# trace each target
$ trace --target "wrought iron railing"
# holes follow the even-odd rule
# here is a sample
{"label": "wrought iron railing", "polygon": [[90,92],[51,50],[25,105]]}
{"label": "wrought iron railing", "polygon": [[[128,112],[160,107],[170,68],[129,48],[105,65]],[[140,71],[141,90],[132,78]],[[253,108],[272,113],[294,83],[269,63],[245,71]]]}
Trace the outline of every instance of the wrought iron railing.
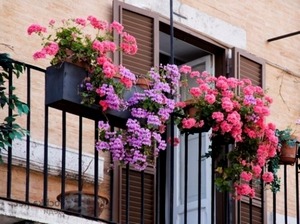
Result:
{"label": "wrought iron railing", "polygon": [[[192,153],[189,143],[189,134],[183,135],[184,142],[181,148],[169,146],[166,152],[162,152],[156,163],[156,168],[143,172],[133,171],[129,166],[123,168],[108,169],[111,157],[106,154],[102,154],[93,148],[87,153],[85,148],[86,142],[93,141],[98,138],[97,122],[80,116],[71,115],[67,112],[53,109],[43,104],[44,90],[44,83],[37,83],[36,79],[44,80],[45,70],[25,63],[26,71],[22,76],[22,83],[18,82],[10,73],[9,87],[16,83],[20,96],[26,96],[24,99],[31,111],[20,121],[30,133],[43,133],[41,139],[30,134],[23,139],[12,143],[13,146],[1,151],[5,162],[0,167],[4,177],[0,193],[1,199],[58,211],[63,211],[69,214],[101,221],[105,223],[205,223],[245,223],[241,217],[247,216],[250,223],[278,223],[282,221],[287,224],[289,221],[288,216],[295,216],[295,223],[300,223],[299,210],[299,165],[297,160],[293,171],[284,164],[281,191],[285,193],[280,199],[283,204],[278,207],[278,195],[273,193],[273,197],[264,197],[265,191],[261,191],[262,197],[272,201],[272,218],[268,216],[265,209],[267,201],[263,200],[259,201],[249,200],[241,209],[241,204],[231,200],[228,194],[217,193],[214,186],[214,161],[211,161],[212,166],[203,165],[206,161],[202,159],[203,151],[203,137],[204,133],[200,133],[197,138],[197,150]],[[81,192],[83,185],[87,185],[94,198],[89,202],[92,207],[92,213],[83,214],[83,195],[76,193],[78,204],[75,210],[68,210],[65,200],[69,190]],[[76,126],[72,133],[72,145],[75,146],[76,151],[68,146],[69,140],[69,124]],[[166,136],[173,138],[177,134],[173,124],[171,125]],[[283,218],[279,221],[277,214],[278,208],[283,206],[284,210]],[[198,164],[191,168],[189,158],[197,156]],[[54,140],[53,133],[61,138],[60,144],[53,144],[50,139]],[[104,209],[101,215],[95,208],[99,207],[100,199],[104,204]],[[293,204],[288,201],[288,194],[294,194],[296,199]],[[100,190],[102,198],[99,199],[99,182],[107,186],[104,190]],[[92,134],[86,135],[87,122]],[[290,178],[295,179],[293,186],[289,182]],[[192,174],[197,174],[197,178],[191,179]],[[35,123],[38,118],[43,125]],[[58,128],[53,130],[53,121]],[[252,218],[257,215],[258,209],[260,218]],[[109,169],[103,176],[101,171]],[[8,109],[7,113],[12,115],[12,110]],[[207,178],[200,178],[204,172]],[[178,165],[178,155],[182,163]],[[37,96],[40,103],[34,102]],[[208,208],[204,212],[203,207]],[[211,175],[208,179],[207,173]],[[60,195],[59,200],[56,195]]]}

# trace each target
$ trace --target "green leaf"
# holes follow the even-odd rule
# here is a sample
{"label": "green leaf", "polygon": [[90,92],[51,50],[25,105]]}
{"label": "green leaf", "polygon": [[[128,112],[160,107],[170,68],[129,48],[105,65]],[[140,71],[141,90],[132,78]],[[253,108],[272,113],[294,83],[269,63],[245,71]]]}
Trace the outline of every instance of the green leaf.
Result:
{"label": "green leaf", "polygon": [[20,139],[25,135],[21,132],[16,132],[18,131],[14,132],[15,134],[15,138]]}
{"label": "green leaf", "polygon": [[10,135],[9,136],[12,141],[15,137],[15,134],[12,132],[8,134]]}
{"label": "green leaf", "polygon": [[[15,62],[11,59],[10,59],[8,54],[0,54],[0,65],[4,72],[0,72],[0,106],[4,111],[8,111],[8,107],[12,110],[17,110],[18,114],[14,114],[11,116],[4,117],[2,124],[0,121],[0,150],[6,147],[11,147],[10,141],[16,138],[21,138],[29,132],[27,130],[22,128],[19,124],[15,123],[16,121],[16,117],[20,116],[21,114],[28,113],[29,109],[27,105],[19,100],[18,96],[14,94],[16,88],[13,86],[9,86],[9,92],[7,89],[6,82],[10,77],[9,71],[13,71],[11,72],[16,75],[18,79],[25,70],[25,65],[20,64]],[[8,91],[10,94],[8,96]]]}
{"label": "green leaf", "polygon": [[29,110],[29,107],[25,104],[23,102],[22,106],[23,112],[26,114],[28,114]]}

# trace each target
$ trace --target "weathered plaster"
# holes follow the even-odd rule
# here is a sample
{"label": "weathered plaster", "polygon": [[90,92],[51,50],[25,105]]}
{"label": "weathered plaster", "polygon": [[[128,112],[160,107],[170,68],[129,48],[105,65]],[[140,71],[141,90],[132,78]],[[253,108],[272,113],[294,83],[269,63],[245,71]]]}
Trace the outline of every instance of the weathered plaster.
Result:
{"label": "weathered plaster", "polygon": [[99,221],[94,221],[74,216],[68,215],[60,211],[51,209],[46,209],[38,207],[7,201],[0,199],[0,219],[2,224],[4,219],[5,220],[2,216],[7,217],[6,220],[12,220],[15,218],[16,221],[25,220],[29,220],[38,223],[52,224],[56,223],[56,224],[60,223],[67,224],[81,223],[88,224],[99,224],[104,223]]}
{"label": "weathered plaster", "polygon": [[[189,6],[185,4],[180,3],[178,0],[174,0],[173,7],[174,12],[186,17],[186,19],[180,17],[175,15],[173,17],[174,21],[184,24],[184,25],[202,33],[209,37],[216,39],[228,45],[245,49],[246,47],[246,31],[240,27],[234,26],[220,19],[211,16],[207,14]],[[169,18],[170,12],[170,5],[169,1],[153,0],[149,1],[131,0],[124,0],[125,3],[141,8],[150,10],[151,11],[159,13],[159,14]]]}
{"label": "weathered plaster", "polygon": [[[43,173],[44,167],[44,144],[39,142],[31,141],[30,144],[30,169],[38,171]],[[62,170],[62,149],[56,146],[50,145],[48,147],[48,170],[49,174],[54,175],[60,175]],[[13,142],[12,153],[13,160],[12,161],[13,165],[21,166],[22,167],[26,167],[26,140],[17,140]],[[70,149],[66,149],[66,177],[76,178],[78,174],[78,151]],[[83,178],[88,182],[93,182],[94,178],[94,155],[88,154],[82,154],[82,170],[84,171]],[[98,162],[98,174],[99,182],[102,182],[104,177],[104,158],[99,157]],[[6,149],[1,152],[4,162],[6,162],[7,158],[7,153]]]}

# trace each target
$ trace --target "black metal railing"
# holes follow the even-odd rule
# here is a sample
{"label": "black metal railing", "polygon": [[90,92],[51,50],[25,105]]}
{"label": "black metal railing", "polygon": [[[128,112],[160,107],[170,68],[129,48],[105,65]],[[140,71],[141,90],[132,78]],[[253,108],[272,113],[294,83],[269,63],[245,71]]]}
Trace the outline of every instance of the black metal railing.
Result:
{"label": "black metal railing", "polygon": [[[279,193],[273,195],[272,202],[273,208],[272,215],[269,219],[271,223],[280,223],[284,224],[295,223],[300,224],[300,212],[299,205],[300,207],[299,183],[300,163],[299,165],[300,151],[299,141],[296,146],[298,150],[297,151],[297,158],[295,164],[291,165],[285,164],[280,166],[281,170],[283,170],[283,174],[281,180],[281,188]],[[277,212],[280,208],[281,212],[278,214]],[[280,192],[280,196],[278,195]]]}
{"label": "black metal railing", "polygon": [[[22,123],[30,133],[44,133],[41,135],[29,134],[24,139],[2,151],[5,162],[0,165],[1,170],[6,174],[5,182],[6,188],[1,188],[0,195],[1,199],[49,209],[56,211],[63,211],[68,214],[101,221],[105,223],[142,223],[146,224],[199,223],[215,223],[219,224],[244,223],[243,217],[247,217],[248,223],[289,223],[289,216],[293,216],[296,223],[300,223],[299,210],[299,168],[298,159],[294,167],[282,165],[283,173],[281,188],[282,194],[273,194],[273,197],[265,197],[265,192],[261,189],[261,200],[247,200],[238,203],[230,199],[229,195],[217,193],[214,184],[214,160],[211,161],[211,166],[205,166],[207,160],[203,160],[203,133],[197,134],[196,154],[192,155],[189,143],[190,133],[182,134],[183,144],[179,149],[171,143],[166,152],[162,152],[156,163],[156,168],[140,172],[133,170],[128,166],[124,168],[109,169],[111,157],[96,150],[85,151],[87,143],[98,138],[97,120],[91,120],[82,116],[71,115],[64,111],[60,111],[44,105],[43,101],[44,93],[44,87],[42,83],[37,83],[36,79],[45,76],[45,70],[25,63],[26,72],[21,75],[23,81],[19,82],[10,72],[9,86],[15,85],[31,110],[20,119]],[[75,210],[69,210],[65,200],[69,191],[83,192],[83,185],[87,185],[88,190],[93,194],[93,198],[90,202],[92,213],[85,214],[83,210],[84,195],[80,193],[76,194],[78,204]],[[107,198],[109,203],[105,205],[101,216],[95,208],[99,207],[99,192],[103,198]],[[171,125],[166,136],[170,136],[172,142],[176,134],[175,126]],[[293,204],[287,200],[289,194],[294,194],[296,199]],[[265,211],[267,201],[273,205],[273,211]],[[198,157],[194,167],[189,166],[194,155]],[[53,144],[54,136],[60,136],[62,142]],[[104,177],[100,176],[99,169],[104,166]],[[284,213],[279,217],[279,207],[284,207]],[[70,149],[70,139],[69,135],[71,131],[73,136]],[[91,133],[87,136],[86,131],[87,125]],[[6,115],[12,115],[13,111],[9,109]],[[200,178],[203,173],[212,176]],[[35,119],[40,119],[39,123],[43,122],[43,125],[37,124]],[[104,157],[104,165],[98,162]],[[35,103],[36,96],[41,103]],[[178,165],[178,155],[182,163]],[[278,205],[279,197],[283,204]],[[259,210],[259,217],[254,218]],[[208,209],[203,213],[202,207]],[[70,124],[76,127],[71,130]],[[294,181],[292,186],[289,177]],[[170,123],[174,123],[173,115]],[[61,118],[61,124],[57,123]],[[106,186],[103,191],[102,185]],[[190,189],[193,189],[192,196]],[[70,164],[74,164],[70,169]],[[273,203],[268,201],[273,199]]]}
{"label": "black metal railing", "polygon": [[[97,220],[107,223],[112,223],[113,209],[109,206],[113,205],[112,201],[107,205],[105,205],[108,215],[104,218],[101,217],[95,208],[99,207],[99,154],[97,150],[92,150],[87,157],[83,149],[84,133],[83,129],[84,125],[83,117],[79,116],[70,118],[65,111],[59,111],[46,106],[42,103],[44,99],[44,84],[36,82],[37,77],[45,77],[45,70],[31,65],[22,63],[15,61],[14,63],[24,66],[25,71],[20,78],[25,85],[20,85],[20,81],[14,76],[12,70],[9,71],[9,75],[8,86],[15,86],[18,94],[28,106],[30,110],[28,114],[22,116],[19,120],[28,131],[30,133],[24,139],[11,142],[12,146],[2,149],[1,152],[4,162],[1,166],[2,171],[7,174],[4,182],[6,182],[6,188],[1,188],[0,197],[6,200],[49,209],[57,211],[64,211],[70,214]],[[77,210],[68,210],[65,200],[67,192],[70,188],[79,192],[83,190],[82,187],[87,182],[94,194],[92,201],[93,211],[91,215],[85,215],[82,206],[84,199],[82,194],[78,194],[78,203]],[[69,148],[67,144],[68,140],[68,126],[66,126],[71,123],[78,127],[78,133],[76,159],[79,162],[73,161],[78,167],[73,166],[72,171],[67,170],[70,161]],[[90,168],[88,181],[84,175],[83,162],[87,163],[84,158],[92,158],[93,162],[93,168]],[[50,130],[49,124],[54,118],[52,113],[59,114],[60,112],[61,123],[56,130]],[[49,137],[54,132],[60,132],[61,140],[61,144],[54,145],[49,141]],[[98,135],[97,127],[98,123],[94,120],[94,135],[90,137],[94,143]],[[37,122],[43,122],[44,126],[40,129],[41,124],[36,127],[36,119],[41,119]],[[39,100],[38,108],[33,107],[33,100]],[[7,115],[11,116],[14,112],[10,107],[7,111]],[[44,133],[42,138],[37,138],[34,133]],[[41,115],[38,117],[32,117],[32,113]],[[58,158],[54,162],[57,164],[53,164],[53,157]],[[8,94],[12,95],[12,89],[10,89]],[[59,200],[55,197],[56,195],[60,195]],[[60,149],[53,152],[53,148]],[[109,201],[112,196],[108,194]],[[76,182],[70,185],[70,181]],[[109,184],[113,187],[113,181]],[[16,173],[14,170],[21,169]],[[6,114],[1,112],[1,116]],[[41,154],[41,148],[43,148],[43,152]],[[25,192],[21,195],[19,192]],[[34,99],[33,96],[39,98]],[[24,187],[24,191],[20,190]]]}
{"label": "black metal railing", "polygon": [[[27,85],[19,85],[18,80],[10,73],[9,86],[15,84],[20,96],[27,96],[25,102],[30,109],[29,113],[21,118],[30,134],[16,144],[14,144],[1,152],[4,160],[0,167],[6,174],[6,188],[1,188],[0,199],[43,208],[55,211],[63,211],[71,215],[78,216],[107,223],[133,223],[133,219],[138,223],[150,223],[159,222],[158,213],[158,206],[155,205],[156,189],[157,184],[155,170],[143,172],[134,173],[128,165],[125,169],[109,169],[111,156],[93,149],[88,152],[89,157],[93,160],[92,166],[87,167],[86,155],[87,153],[84,149],[86,140],[94,142],[98,137],[98,121],[82,116],[78,116],[47,106],[43,103],[45,83],[39,83],[40,87],[36,89],[36,78],[45,80],[46,70],[27,64],[15,62],[25,67],[25,72],[21,76]],[[85,196],[81,193],[75,194],[78,198],[76,208],[69,210],[66,199],[70,191],[84,192],[83,185],[89,185],[89,191],[94,194],[90,202],[92,212],[86,214],[83,205]],[[77,126],[72,132],[76,131],[77,138],[73,140],[71,150],[76,150],[76,156],[71,155],[76,161],[70,159],[69,134],[70,130],[68,125]],[[99,208],[99,200],[105,200],[98,197],[99,190],[102,198],[107,198],[109,203],[104,206],[104,212],[100,215],[96,208]],[[99,169],[104,166],[102,181],[101,185],[106,184],[105,190],[101,190],[99,184]],[[88,126],[92,126],[93,134],[87,136],[84,129]],[[150,215],[146,205],[149,201],[149,197],[153,197]],[[38,108],[33,106],[33,96],[38,97]],[[32,114],[40,114],[39,123],[44,125],[36,125],[36,118]],[[68,167],[71,163],[78,164],[70,171]],[[148,192],[149,180],[154,191]],[[104,165],[99,163],[99,159],[105,157]],[[42,137],[37,138],[34,133],[43,133]],[[17,155],[24,149],[26,155]],[[14,112],[10,109],[6,112],[10,115]],[[40,157],[37,165],[37,150]],[[61,141],[56,140],[54,136],[59,136]],[[18,175],[13,171],[20,168]],[[85,172],[89,168],[88,179]],[[138,190],[132,188],[137,184]],[[135,198],[138,191],[139,200]],[[53,148],[59,149],[53,152]],[[25,190],[20,191],[23,186]],[[136,207],[140,208],[138,213]],[[54,157],[58,158],[53,162]],[[54,122],[55,129],[52,128]],[[19,181],[24,178],[24,182]],[[19,193],[24,191],[24,195]]]}

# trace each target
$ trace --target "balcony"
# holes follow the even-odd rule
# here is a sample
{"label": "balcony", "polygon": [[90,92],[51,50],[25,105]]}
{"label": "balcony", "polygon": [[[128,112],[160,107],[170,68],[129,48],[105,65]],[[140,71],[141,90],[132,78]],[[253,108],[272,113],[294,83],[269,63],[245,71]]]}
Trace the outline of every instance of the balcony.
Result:
{"label": "balcony", "polygon": [[[214,185],[215,161],[201,159],[208,147],[208,135],[204,133],[182,136],[185,140],[180,148],[169,147],[167,151],[162,153],[156,162],[156,166],[141,172],[135,170],[128,166],[124,167],[111,167],[111,155],[94,150],[94,143],[98,136],[97,127],[97,121],[83,115],[78,116],[71,113],[46,106],[44,100],[45,92],[45,70],[25,63],[26,70],[18,79],[10,72],[9,86],[17,86],[16,93],[30,108],[30,113],[17,121],[31,133],[23,139],[12,142],[12,146],[5,150],[1,150],[3,162],[0,166],[2,180],[0,186],[0,218],[2,224],[19,223],[148,223],[216,223],[220,224],[245,223],[300,223],[299,192],[299,167],[298,160],[294,166],[281,165],[281,191],[277,194],[272,194],[264,189],[257,189],[257,198],[252,199],[244,198],[238,202],[231,199],[229,194],[217,192]],[[169,132],[167,136],[173,136],[177,134],[175,129],[170,128],[173,133]],[[88,199],[84,195],[77,192],[84,192],[93,195]],[[84,200],[88,201],[89,211],[84,207]],[[75,197],[68,202],[67,198],[70,193]],[[69,202],[76,207],[69,209]],[[295,201],[288,200],[292,194]],[[11,109],[3,112],[11,114]],[[1,112],[0,118],[7,116]]]}

